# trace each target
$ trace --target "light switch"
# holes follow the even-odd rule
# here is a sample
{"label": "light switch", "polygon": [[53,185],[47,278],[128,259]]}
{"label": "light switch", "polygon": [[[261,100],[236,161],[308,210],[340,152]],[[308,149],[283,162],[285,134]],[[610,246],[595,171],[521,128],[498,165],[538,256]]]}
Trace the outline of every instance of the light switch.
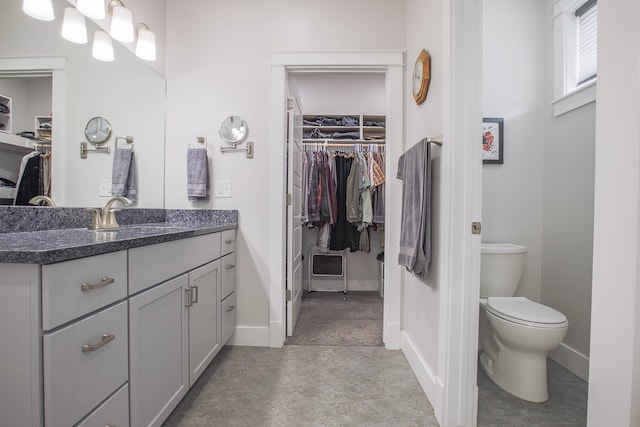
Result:
{"label": "light switch", "polygon": [[232,180],[216,180],[215,187],[215,197],[220,198],[232,198]]}
{"label": "light switch", "polygon": [[111,197],[112,195],[111,190],[112,186],[112,182],[111,179],[100,179],[99,182],[99,197]]}

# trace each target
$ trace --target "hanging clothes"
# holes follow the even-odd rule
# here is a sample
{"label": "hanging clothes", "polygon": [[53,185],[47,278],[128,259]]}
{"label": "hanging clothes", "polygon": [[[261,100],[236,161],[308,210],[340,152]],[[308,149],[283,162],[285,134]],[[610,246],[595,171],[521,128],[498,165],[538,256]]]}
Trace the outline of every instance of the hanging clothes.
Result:
{"label": "hanging clothes", "polygon": [[51,152],[43,153],[35,151],[24,156],[21,162],[18,179],[16,196],[13,204],[22,206],[29,205],[29,201],[34,197],[40,195],[50,196],[51,180]]}
{"label": "hanging clothes", "polygon": [[384,168],[384,159],[381,153],[345,152],[341,151],[330,152],[324,151],[305,151],[303,155],[302,186],[303,193],[302,208],[302,222],[319,228],[317,242],[320,247],[336,251],[345,250],[370,252],[369,226],[380,225],[384,222]]}

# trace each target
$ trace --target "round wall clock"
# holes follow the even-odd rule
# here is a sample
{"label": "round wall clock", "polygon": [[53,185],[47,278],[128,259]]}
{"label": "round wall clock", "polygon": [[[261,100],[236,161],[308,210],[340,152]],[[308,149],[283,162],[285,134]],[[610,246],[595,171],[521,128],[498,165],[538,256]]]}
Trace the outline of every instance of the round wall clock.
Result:
{"label": "round wall clock", "polygon": [[412,90],[414,99],[417,105],[419,105],[423,103],[427,96],[430,80],[430,54],[424,49],[422,49],[415,62],[412,81]]}

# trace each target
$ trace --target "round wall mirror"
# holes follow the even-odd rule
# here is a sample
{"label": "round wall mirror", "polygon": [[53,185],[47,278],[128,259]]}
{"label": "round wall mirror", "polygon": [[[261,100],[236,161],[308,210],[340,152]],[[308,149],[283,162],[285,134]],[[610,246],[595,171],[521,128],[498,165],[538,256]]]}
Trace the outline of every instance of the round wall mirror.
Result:
{"label": "round wall mirror", "polygon": [[227,143],[234,146],[244,141],[248,134],[248,127],[245,121],[241,118],[237,116],[228,116],[221,121],[219,128],[219,136]]}
{"label": "round wall mirror", "polygon": [[94,117],[88,121],[84,132],[86,137],[88,141],[98,145],[107,141],[111,135],[112,129],[110,123],[105,119],[101,117]]}

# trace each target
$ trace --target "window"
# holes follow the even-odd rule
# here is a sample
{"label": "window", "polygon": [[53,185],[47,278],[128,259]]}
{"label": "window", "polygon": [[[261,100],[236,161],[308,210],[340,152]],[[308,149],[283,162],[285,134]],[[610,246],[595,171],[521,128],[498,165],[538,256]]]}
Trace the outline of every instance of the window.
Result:
{"label": "window", "polygon": [[596,68],[597,62],[597,0],[558,0],[554,6],[554,99],[552,103],[554,108],[554,115],[558,116],[588,103],[595,101]]}
{"label": "window", "polygon": [[577,19],[577,49],[576,56],[577,60],[576,69],[578,86],[596,78],[597,48],[597,4],[596,0],[590,0],[575,11],[575,15]]}

